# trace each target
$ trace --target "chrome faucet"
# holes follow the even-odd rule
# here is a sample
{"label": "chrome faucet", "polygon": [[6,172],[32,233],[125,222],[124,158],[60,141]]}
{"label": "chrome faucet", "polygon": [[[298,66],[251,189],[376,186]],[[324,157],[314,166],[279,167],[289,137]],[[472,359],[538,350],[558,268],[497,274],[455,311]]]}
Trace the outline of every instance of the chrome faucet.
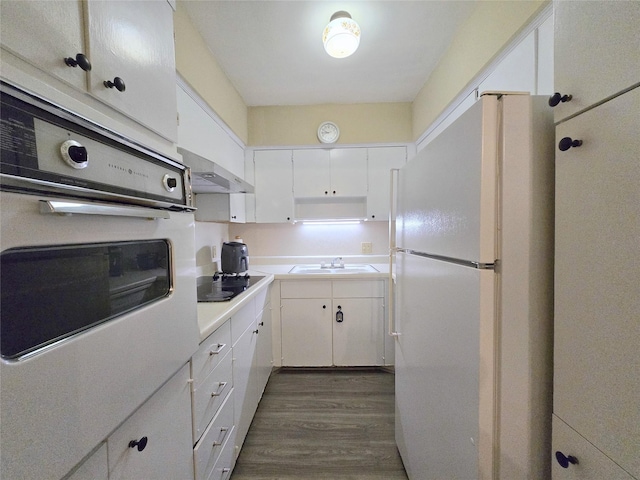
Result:
{"label": "chrome faucet", "polygon": [[336,257],[332,259],[331,264],[331,268],[344,268],[344,263],[342,259],[342,257]]}

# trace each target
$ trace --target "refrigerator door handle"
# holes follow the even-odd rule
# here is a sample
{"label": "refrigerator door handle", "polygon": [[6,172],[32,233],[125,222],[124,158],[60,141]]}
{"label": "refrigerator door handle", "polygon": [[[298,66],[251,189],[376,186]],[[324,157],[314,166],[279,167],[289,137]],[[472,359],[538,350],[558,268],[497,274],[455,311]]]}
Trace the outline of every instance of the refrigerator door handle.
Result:
{"label": "refrigerator door handle", "polygon": [[389,308],[388,313],[389,319],[388,330],[388,334],[395,337],[400,336],[399,332],[395,331],[395,318],[394,295],[394,287],[393,268],[396,251],[397,253],[396,242],[396,207],[395,184],[397,175],[399,175],[399,169],[390,169],[390,189],[389,232],[389,266],[388,289],[388,302]]}

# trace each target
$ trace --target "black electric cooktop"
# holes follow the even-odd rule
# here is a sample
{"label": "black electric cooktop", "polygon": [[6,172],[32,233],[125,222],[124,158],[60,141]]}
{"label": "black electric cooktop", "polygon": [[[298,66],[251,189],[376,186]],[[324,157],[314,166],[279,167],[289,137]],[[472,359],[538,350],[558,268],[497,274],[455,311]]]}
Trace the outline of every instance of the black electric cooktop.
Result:
{"label": "black electric cooktop", "polygon": [[217,273],[212,276],[202,276],[197,279],[197,302],[219,302],[228,301],[240,294],[259,282],[265,276],[251,276],[248,274],[233,274]]}

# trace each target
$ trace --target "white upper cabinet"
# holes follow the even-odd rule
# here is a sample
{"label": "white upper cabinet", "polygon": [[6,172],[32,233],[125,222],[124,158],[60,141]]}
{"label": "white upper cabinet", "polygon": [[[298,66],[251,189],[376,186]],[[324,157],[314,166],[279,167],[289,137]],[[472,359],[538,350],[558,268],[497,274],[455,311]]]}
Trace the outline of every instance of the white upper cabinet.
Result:
{"label": "white upper cabinet", "polygon": [[74,68],[65,64],[64,58],[76,58],[77,54],[86,55],[82,4],[78,1],[2,0],[0,7],[0,40],[4,48],[37,67],[78,89],[86,89],[86,76],[81,68]]}
{"label": "white upper cabinet", "polygon": [[262,150],[254,152],[255,210],[255,222],[260,223],[284,223],[293,221],[294,214],[292,156],[291,150]]}
{"label": "white upper cabinet", "polygon": [[571,95],[571,100],[559,103],[555,108],[554,116],[557,122],[640,82],[640,35],[638,31],[640,23],[640,2],[634,1],[611,2],[607,1],[585,2],[560,1],[554,2],[555,14],[555,90],[562,95]]}
{"label": "white upper cabinet", "polygon": [[173,10],[165,0],[158,0],[139,2],[121,2],[92,0],[85,3],[88,33],[88,53],[93,67],[89,74],[89,89],[91,94],[127,115],[137,120],[166,138],[175,142],[177,135],[175,83],[175,54],[173,36]]}
{"label": "white upper cabinet", "polygon": [[402,146],[400,147],[380,147],[368,149],[368,167],[367,171],[368,183],[367,206],[367,219],[377,221],[387,221],[389,217],[390,199],[390,181],[391,169],[400,168],[406,163],[406,147]]}
{"label": "white upper cabinet", "polygon": [[[94,0],[79,1],[65,0],[37,1],[3,0],[1,6],[2,47],[46,74],[92,96],[168,140],[175,142],[177,137],[175,82],[175,54],[173,34],[173,10],[166,0],[157,0],[129,2]],[[88,99],[80,95],[77,99],[88,104]]]}
{"label": "white upper cabinet", "polygon": [[365,197],[367,193],[367,179],[365,174],[367,167],[367,150],[362,148],[347,148],[337,149],[310,149],[293,151],[293,185],[294,197],[298,198],[341,197]]}

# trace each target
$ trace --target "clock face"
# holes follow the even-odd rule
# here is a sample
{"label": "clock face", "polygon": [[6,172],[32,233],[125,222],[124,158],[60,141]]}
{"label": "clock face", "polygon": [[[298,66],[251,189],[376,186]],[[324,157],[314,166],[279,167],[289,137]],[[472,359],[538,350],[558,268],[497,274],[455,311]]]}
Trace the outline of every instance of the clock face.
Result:
{"label": "clock face", "polygon": [[338,140],[340,133],[338,126],[332,122],[323,122],[319,127],[317,132],[318,138],[322,143],[334,143]]}

